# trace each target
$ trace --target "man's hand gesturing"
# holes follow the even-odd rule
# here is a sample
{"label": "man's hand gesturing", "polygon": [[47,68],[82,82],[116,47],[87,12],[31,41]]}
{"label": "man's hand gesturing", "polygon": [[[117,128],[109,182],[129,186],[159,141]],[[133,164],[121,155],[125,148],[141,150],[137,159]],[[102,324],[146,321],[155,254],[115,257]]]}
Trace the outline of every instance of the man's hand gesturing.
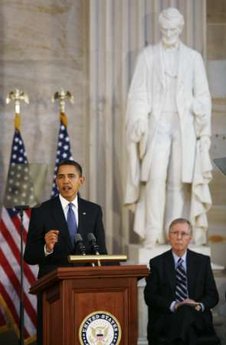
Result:
{"label": "man's hand gesturing", "polygon": [[55,245],[58,241],[59,230],[52,230],[48,231],[45,235],[45,240],[46,248],[47,252],[52,252],[55,246]]}

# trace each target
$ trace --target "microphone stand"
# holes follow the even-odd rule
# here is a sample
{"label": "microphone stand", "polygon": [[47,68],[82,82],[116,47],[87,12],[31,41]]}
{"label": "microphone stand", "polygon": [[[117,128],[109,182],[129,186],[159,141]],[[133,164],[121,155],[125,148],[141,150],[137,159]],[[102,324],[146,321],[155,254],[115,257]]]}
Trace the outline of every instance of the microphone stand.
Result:
{"label": "microphone stand", "polygon": [[79,251],[82,255],[86,255],[86,250],[82,237],[78,232],[75,236],[75,247],[78,247]]}
{"label": "microphone stand", "polygon": [[[89,243],[90,243],[95,255],[100,255],[99,251],[99,247],[97,243],[96,244],[96,239],[93,233],[89,233],[88,235],[88,239]],[[101,264],[100,259],[99,261],[98,259],[97,264],[100,268]],[[92,266],[95,266],[94,262],[93,264],[92,262]]]}
{"label": "microphone stand", "polygon": [[[99,246],[96,244],[94,245],[95,255],[100,255],[99,250]],[[101,261],[99,260],[98,259],[97,264],[100,268],[101,265]]]}
{"label": "microphone stand", "polygon": [[27,205],[20,205],[15,207],[16,210],[19,210],[20,222],[20,313],[19,332],[19,345],[24,345],[24,270],[23,251],[23,235],[24,229],[23,222],[24,210],[28,209],[30,207]]}

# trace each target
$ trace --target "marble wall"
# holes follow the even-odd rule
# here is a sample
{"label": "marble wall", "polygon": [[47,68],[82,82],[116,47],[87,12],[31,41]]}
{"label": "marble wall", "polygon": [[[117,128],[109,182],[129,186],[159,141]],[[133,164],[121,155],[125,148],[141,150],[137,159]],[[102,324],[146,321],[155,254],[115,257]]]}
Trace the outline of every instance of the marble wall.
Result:
{"label": "marble wall", "polygon": [[59,125],[58,106],[51,102],[52,95],[61,88],[71,91],[75,98],[75,104],[65,106],[69,121],[68,131],[71,138],[72,150],[75,158],[86,168],[87,164],[87,130],[88,114],[86,109],[87,105],[88,85],[87,50],[88,38],[88,1],[68,0],[63,1],[41,0],[33,2],[26,0],[20,1],[1,1],[0,6],[0,108],[1,123],[0,131],[1,197],[3,195],[10,153],[12,138],[14,130],[13,120],[14,116],[14,104],[5,105],[5,99],[9,91],[19,88],[28,93],[30,100],[30,105],[21,104],[21,116],[22,120],[21,131],[25,144],[29,161],[33,163],[47,164],[49,171],[48,179],[43,194],[43,199],[49,197],[51,189],[51,181],[53,174]]}
{"label": "marble wall", "polygon": [[[157,42],[160,36],[157,18],[160,10],[168,5],[178,7],[184,15],[186,23],[182,38],[185,43],[200,51],[205,58],[213,101],[213,134],[212,157],[224,156],[225,142],[225,60],[223,44],[224,40],[225,6],[223,1],[219,1],[216,7],[214,1],[158,0],[116,0],[112,1],[98,0],[87,1],[57,0],[40,0],[34,3],[27,0],[0,2],[0,114],[1,118],[0,135],[0,199],[3,197],[13,132],[14,109],[12,104],[6,105],[5,98],[10,90],[20,88],[27,92],[30,98],[30,104],[21,106],[22,124],[21,130],[30,162],[48,165],[48,176],[42,195],[43,200],[50,196],[58,130],[59,126],[58,106],[50,102],[54,92],[62,88],[71,91],[75,98],[75,103],[65,105],[69,121],[68,130],[71,141],[73,156],[83,165],[87,180],[81,195],[102,204],[109,252],[127,252],[129,243],[139,243],[139,239],[132,231],[133,214],[124,207],[123,200],[126,161],[124,128],[125,112],[127,94],[137,55],[140,49],[147,44]],[[225,214],[225,178],[214,168],[214,176],[211,186],[214,205],[209,214],[210,236],[216,233],[222,236],[221,242],[211,242],[215,253],[223,253],[226,219]],[[225,255],[215,256],[219,263],[226,264]]]}
{"label": "marble wall", "polygon": [[[133,215],[123,206],[126,155],[125,151],[124,124],[127,93],[137,55],[140,49],[148,43],[155,43],[160,37],[157,22],[158,15],[162,8],[169,6],[178,7],[184,15],[186,24],[183,36],[183,41],[201,52],[205,59],[213,102],[213,133],[211,154],[212,158],[225,156],[226,138],[226,30],[226,5],[224,0],[106,0],[9,0],[0,2],[0,197],[2,201],[7,174],[13,132],[14,104],[6,105],[5,99],[9,91],[19,88],[28,93],[31,104],[21,106],[22,125],[21,130],[30,162],[48,165],[48,176],[42,195],[43,200],[49,197],[51,189],[53,170],[55,160],[57,137],[59,126],[58,106],[50,101],[55,92],[61,88],[71,91],[75,98],[74,104],[66,104],[66,111],[69,120],[68,131],[70,136],[73,155],[83,166],[87,180],[82,192],[83,196],[101,204],[103,208],[108,247],[110,253],[127,253],[129,243],[138,244],[139,240],[132,230]],[[225,246],[226,240],[226,178],[214,167],[211,189],[213,200],[213,206],[209,214],[209,236],[214,262],[226,266]]]}
{"label": "marble wall", "polygon": [[[226,23],[226,6],[225,1],[221,0],[216,2],[208,0],[207,5],[207,68],[213,104],[212,123],[212,142],[211,155],[213,159],[226,156],[226,82],[226,37],[225,33]],[[209,234],[213,257],[215,261],[224,265],[226,264],[225,250],[226,234],[226,196],[225,192],[226,188],[226,178],[213,164],[213,179],[210,186],[213,200],[213,205],[209,213]],[[218,238],[213,236],[218,235]]]}

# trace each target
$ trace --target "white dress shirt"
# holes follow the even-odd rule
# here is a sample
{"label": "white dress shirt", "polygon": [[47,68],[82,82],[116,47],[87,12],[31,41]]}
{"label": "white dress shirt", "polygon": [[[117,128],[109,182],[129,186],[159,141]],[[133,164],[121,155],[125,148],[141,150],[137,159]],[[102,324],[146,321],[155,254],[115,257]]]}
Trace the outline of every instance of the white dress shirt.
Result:
{"label": "white dress shirt", "polygon": [[[76,195],[75,199],[70,202],[59,194],[59,198],[64,214],[66,221],[67,219],[67,214],[69,206],[68,207],[69,203],[73,204],[72,205],[72,209],[75,214],[76,223],[78,228],[78,196]],[[52,251],[47,251],[46,247],[46,243],[44,246],[44,250],[45,256],[49,255],[53,253],[53,249]]]}

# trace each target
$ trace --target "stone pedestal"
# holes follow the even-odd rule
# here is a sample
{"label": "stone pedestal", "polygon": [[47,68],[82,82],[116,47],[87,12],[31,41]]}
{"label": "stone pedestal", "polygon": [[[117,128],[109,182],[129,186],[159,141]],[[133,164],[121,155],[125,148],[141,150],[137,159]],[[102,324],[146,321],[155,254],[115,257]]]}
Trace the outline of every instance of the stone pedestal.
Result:
{"label": "stone pedestal", "polygon": [[148,311],[147,306],[144,301],[144,295],[143,295],[145,284],[145,279],[141,279],[138,283],[138,345],[148,345],[147,336],[147,327],[148,315]]}
{"label": "stone pedestal", "polygon": [[[131,244],[129,247],[129,260],[135,264],[149,264],[149,260],[154,257],[157,256],[170,249],[170,245],[166,244],[162,245],[159,245],[153,248],[143,248],[140,246],[135,244]],[[211,256],[211,250],[209,246],[200,246],[190,245],[189,248],[194,251],[205,255]]]}

